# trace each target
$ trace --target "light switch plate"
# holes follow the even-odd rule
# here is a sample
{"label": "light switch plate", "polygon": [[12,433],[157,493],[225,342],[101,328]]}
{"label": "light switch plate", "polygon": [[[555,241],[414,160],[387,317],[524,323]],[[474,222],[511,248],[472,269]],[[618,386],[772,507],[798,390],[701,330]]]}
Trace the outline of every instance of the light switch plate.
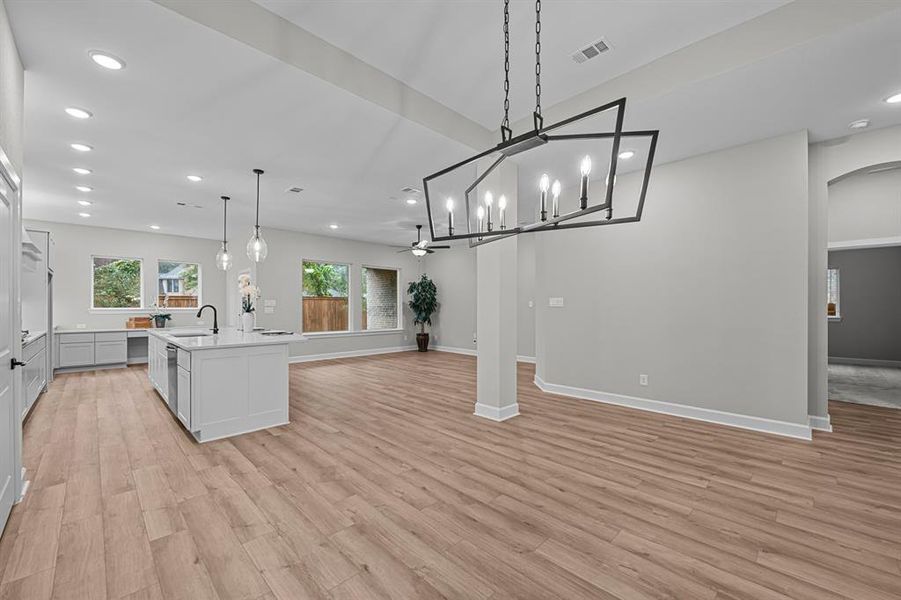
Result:
{"label": "light switch plate", "polygon": [[274,307],[267,305],[265,306],[264,307],[264,313],[267,314],[272,314],[275,312]]}
{"label": "light switch plate", "polygon": [[275,299],[265,299],[264,302],[264,307],[273,307],[273,308],[277,306],[277,300]]}
{"label": "light switch plate", "polygon": [[564,297],[549,297],[548,307],[564,307]]}

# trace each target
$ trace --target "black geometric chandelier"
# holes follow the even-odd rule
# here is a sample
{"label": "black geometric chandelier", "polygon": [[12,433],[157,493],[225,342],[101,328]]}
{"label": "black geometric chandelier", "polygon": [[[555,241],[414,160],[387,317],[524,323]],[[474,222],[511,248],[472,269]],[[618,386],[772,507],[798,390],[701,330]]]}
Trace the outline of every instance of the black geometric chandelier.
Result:
{"label": "black geometric chandelier", "polygon": [[[615,100],[545,127],[541,111],[541,64],[540,60],[541,0],[536,1],[535,53],[536,105],[533,114],[534,129],[514,137],[509,120],[509,0],[504,1],[504,115],[500,130],[501,143],[422,179],[432,241],[468,240],[474,246],[523,233],[637,222],[641,219],[658,137],[659,130],[623,131],[626,98]],[[519,216],[519,223],[507,224],[507,201],[502,184],[489,189],[488,179],[505,160],[512,160],[527,172],[535,170],[536,191],[520,190],[517,196],[534,193],[536,199],[533,220]],[[631,148],[643,143],[643,176],[637,184],[637,195],[633,210],[625,216],[614,213],[614,194],[619,160],[631,158],[639,153]],[[456,199],[463,199],[464,228],[455,227]],[[593,162],[607,166],[602,180],[592,180]],[[552,181],[550,164],[564,173],[562,184],[558,178]],[[556,150],[564,143],[576,144],[568,156]],[[600,218],[571,220],[600,212]],[[436,227],[435,215],[441,216]]]}

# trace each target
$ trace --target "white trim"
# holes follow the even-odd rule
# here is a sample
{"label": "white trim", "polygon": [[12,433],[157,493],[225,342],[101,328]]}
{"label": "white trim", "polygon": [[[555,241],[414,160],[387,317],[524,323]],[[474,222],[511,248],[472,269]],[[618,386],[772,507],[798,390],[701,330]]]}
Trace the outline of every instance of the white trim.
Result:
{"label": "white trim", "polygon": [[828,244],[828,250],[844,250],[901,246],[901,236],[894,236],[896,237],[877,238],[853,240],[830,242]]}
{"label": "white trim", "polygon": [[901,368],[901,361],[874,359],[855,358],[845,357],[833,357],[832,356],[828,357],[828,364],[854,365],[859,366],[883,367],[892,368]]}
{"label": "white trim", "polygon": [[386,334],[401,334],[405,332],[405,329],[396,328],[394,329],[387,329],[365,330],[353,331],[349,330],[345,331],[325,332],[314,332],[300,333],[303,335],[312,339],[319,338],[332,338],[345,337],[368,336]]}
{"label": "white trim", "polygon": [[416,350],[416,346],[397,346],[395,347],[389,347],[338,352],[295,356],[289,357],[288,362],[292,364],[344,358],[359,357],[392,353],[412,351]]}
{"label": "white trim", "polygon": [[527,363],[531,364],[535,364],[536,362],[536,357],[532,356],[521,355],[517,355],[517,362]]}
{"label": "white trim", "polygon": [[519,415],[518,403],[515,402],[503,407],[498,407],[477,403],[475,405],[474,415],[477,416],[499,422],[507,420]]}
{"label": "white trim", "polygon": [[472,356],[477,356],[477,350],[473,349],[454,347],[439,345],[434,345],[429,348],[436,351],[460,354]]}
{"label": "white trim", "polygon": [[805,440],[812,439],[810,424],[805,425],[691,406],[597,391],[544,382],[537,374],[534,380],[536,386],[544,392],[632,408],[718,424]]}
{"label": "white trim", "polygon": [[830,417],[827,413],[826,417],[811,415],[808,416],[808,422],[811,429],[819,431],[829,432],[833,431]]}

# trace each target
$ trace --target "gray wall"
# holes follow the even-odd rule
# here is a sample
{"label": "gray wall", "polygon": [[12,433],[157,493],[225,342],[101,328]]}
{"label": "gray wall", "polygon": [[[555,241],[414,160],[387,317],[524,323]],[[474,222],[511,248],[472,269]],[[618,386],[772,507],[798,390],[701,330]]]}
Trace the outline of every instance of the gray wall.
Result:
{"label": "gray wall", "polygon": [[439,311],[433,318],[432,330],[435,344],[445,347],[470,351],[475,351],[476,346],[473,342],[473,336],[476,331],[476,253],[467,246],[457,246],[449,250],[439,250],[426,258],[427,272],[438,287]]}
{"label": "gray wall", "polygon": [[24,147],[23,129],[24,125],[24,71],[9,24],[5,4],[0,0],[0,148],[6,153],[19,176],[23,177]]}
{"label": "gray wall", "polygon": [[[804,131],[655,167],[642,223],[535,235],[537,373],[545,382],[807,425],[807,137]],[[625,176],[617,182],[618,198],[635,198],[636,177]],[[564,297],[564,308],[548,308],[548,297]],[[639,386],[639,374],[649,375],[649,386]]]}
{"label": "gray wall", "polygon": [[840,321],[830,321],[828,327],[828,346],[830,358],[848,358],[893,361],[901,361],[901,247],[833,251],[829,252],[829,267],[840,269]]}
{"label": "gray wall", "polygon": [[[157,263],[158,259],[194,262],[201,264],[201,301],[220,307],[220,325],[225,304],[225,275],[216,268],[214,259],[218,248],[217,241],[160,234],[29,220],[25,222],[27,228],[49,231],[55,242],[56,250],[52,266],[54,270],[54,325],[64,328],[74,328],[81,323],[88,328],[122,328],[130,316],[144,316],[149,314],[149,307],[154,301],[157,288]],[[91,308],[92,255],[123,256],[143,259],[143,283],[145,308],[134,310],[95,310]],[[189,326],[197,324],[196,309],[167,309],[173,316],[170,326]],[[209,327],[212,323],[212,316],[206,312],[203,321]]]}

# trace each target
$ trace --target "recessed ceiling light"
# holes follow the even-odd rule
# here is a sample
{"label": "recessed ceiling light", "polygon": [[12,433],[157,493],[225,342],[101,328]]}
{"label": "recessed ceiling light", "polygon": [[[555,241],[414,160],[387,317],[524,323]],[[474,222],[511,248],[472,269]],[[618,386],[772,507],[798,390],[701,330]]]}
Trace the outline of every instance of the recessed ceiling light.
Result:
{"label": "recessed ceiling light", "polygon": [[92,146],[80,143],[73,143],[69,145],[72,149],[81,152],[87,152],[93,150]]}
{"label": "recessed ceiling light", "polygon": [[155,224],[150,224],[149,227],[154,230],[159,230],[160,228],[160,226]]}
{"label": "recessed ceiling light", "polygon": [[83,212],[79,212],[78,215],[83,218],[88,218],[92,215],[89,213]]}
{"label": "recessed ceiling light", "polygon": [[406,202],[408,205],[415,205],[417,204],[417,200],[413,198],[408,198],[407,197]]}
{"label": "recessed ceiling light", "polygon": [[89,55],[94,62],[100,66],[112,70],[120,70],[124,68],[125,64],[123,60],[108,53],[94,50],[93,50],[88,53]]}
{"label": "recessed ceiling light", "polygon": [[340,225],[332,223],[334,224],[330,224],[329,227],[334,230],[338,229]]}
{"label": "recessed ceiling light", "polygon": [[72,169],[75,173],[82,175],[87,175],[92,173],[92,170],[85,168],[77,167]]}
{"label": "recessed ceiling light", "polygon": [[186,178],[190,181],[194,182],[198,182],[202,181],[203,177],[196,175],[186,175],[188,176]]}
{"label": "recessed ceiling light", "polygon": [[627,160],[631,158],[635,155],[635,151],[627,150],[622,152],[617,156],[621,159],[626,160]]}
{"label": "recessed ceiling light", "polygon": [[888,97],[884,100],[886,103],[893,104],[901,103],[901,92],[898,92]]}
{"label": "recessed ceiling light", "polygon": [[92,202],[85,200],[79,200],[78,203],[79,205],[84,206],[88,206],[92,205]]}
{"label": "recessed ceiling light", "polygon": [[89,111],[83,109],[75,107],[68,107],[64,109],[68,115],[74,118],[81,119],[89,119],[94,115]]}
{"label": "recessed ceiling light", "polygon": [[78,185],[80,186],[75,186],[78,191],[83,192],[90,192],[94,189],[92,187],[86,186]]}
{"label": "recessed ceiling light", "polygon": [[869,126],[870,122],[869,119],[860,119],[850,123],[849,126],[850,129],[863,129]]}

